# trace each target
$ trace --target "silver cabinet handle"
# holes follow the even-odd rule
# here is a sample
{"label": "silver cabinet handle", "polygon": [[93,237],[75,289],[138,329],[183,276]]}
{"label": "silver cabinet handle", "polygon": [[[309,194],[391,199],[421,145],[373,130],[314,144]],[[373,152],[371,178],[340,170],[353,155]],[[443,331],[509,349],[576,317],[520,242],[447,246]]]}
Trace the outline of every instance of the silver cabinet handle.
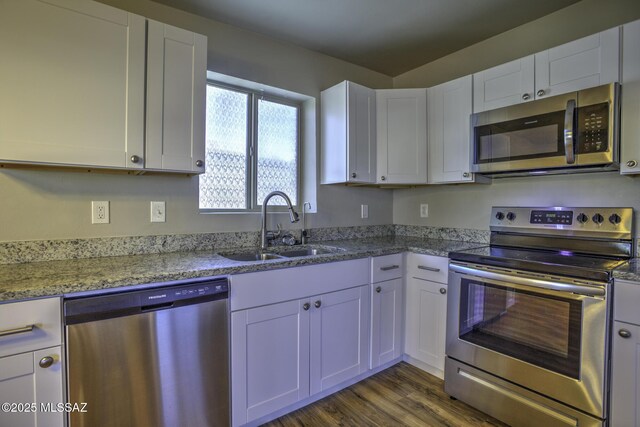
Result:
{"label": "silver cabinet handle", "polygon": [[380,293],[381,291],[381,287],[379,286],[377,286],[375,290],[376,290],[377,293]]}
{"label": "silver cabinet handle", "polygon": [[620,329],[618,332],[619,336],[620,336],[623,338],[627,339],[631,337],[631,332],[628,330],[624,329]]}
{"label": "silver cabinet handle", "polygon": [[470,173],[468,172],[464,172],[463,175],[464,178],[468,178],[470,175]]}
{"label": "silver cabinet handle", "polygon": [[381,176],[381,180],[384,181],[386,180],[386,177],[385,176]]}
{"label": "silver cabinet handle", "polygon": [[543,96],[544,94],[545,96],[545,91],[541,89],[537,91],[536,95],[539,97]]}
{"label": "silver cabinet handle", "polygon": [[635,160],[630,160],[626,162],[626,166],[630,168],[635,168],[637,165],[637,161]]}
{"label": "silver cabinet handle", "polygon": [[39,366],[42,368],[47,368],[53,365],[54,361],[54,357],[50,356],[45,356],[47,357],[43,357],[39,362]]}
{"label": "silver cabinet handle", "polygon": [[23,327],[13,329],[1,330],[0,333],[0,337],[32,332],[37,326],[35,324],[31,324]]}
{"label": "silver cabinet handle", "polygon": [[444,294],[448,293],[447,292],[446,288],[441,288],[440,287],[439,292],[444,295]]}
{"label": "silver cabinet handle", "polygon": [[380,267],[380,270],[383,271],[387,271],[397,269],[401,267],[398,265],[390,265],[388,266]]}
{"label": "silver cabinet handle", "polygon": [[306,302],[308,303],[304,303],[303,305],[303,309],[306,311],[310,309],[310,303]]}
{"label": "silver cabinet handle", "polygon": [[202,167],[204,164],[205,163],[201,160],[197,160],[195,163],[196,167]]}
{"label": "silver cabinet handle", "polygon": [[354,171],[351,175],[352,178],[356,178],[357,175]]}
{"label": "silver cabinet handle", "polygon": [[565,115],[564,140],[565,153],[566,159],[567,164],[575,164],[574,139],[574,135],[575,127],[574,120],[576,105],[575,99],[571,99],[567,101],[567,105]]}
{"label": "silver cabinet handle", "polygon": [[438,272],[442,271],[438,268],[421,265],[418,265],[417,268],[421,270],[425,270],[434,272]]}
{"label": "silver cabinet handle", "polygon": [[322,303],[320,302],[322,301],[318,300],[314,303],[314,305],[316,308],[320,308]]}
{"label": "silver cabinet handle", "polygon": [[530,95],[526,93],[522,95],[522,99],[525,100],[525,101],[530,99]]}
{"label": "silver cabinet handle", "polygon": [[130,159],[132,163],[136,164],[140,162],[141,158],[140,157],[136,155],[132,155]]}

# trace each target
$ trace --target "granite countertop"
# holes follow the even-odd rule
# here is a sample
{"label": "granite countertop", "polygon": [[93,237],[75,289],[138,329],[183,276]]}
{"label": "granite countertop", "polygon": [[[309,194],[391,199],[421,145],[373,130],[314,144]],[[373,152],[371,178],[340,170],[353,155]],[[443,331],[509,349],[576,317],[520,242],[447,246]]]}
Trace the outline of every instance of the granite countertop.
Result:
{"label": "granite countertop", "polygon": [[614,279],[618,279],[638,282],[640,283],[640,258],[632,258],[629,262],[624,264],[613,271],[613,275]]}
{"label": "granite countertop", "polygon": [[[48,296],[67,296],[92,291],[213,276],[227,275],[345,260],[403,252],[407,250],[418,253],[445,257],[452,251],[468,249],[486,245],[481,243],[406,237],[380,237],[321,242],[308,246],[321,246],[333,248],[335,252],[320,255],[247,262],[233,261],[222,257],[211,251],[186,252],[79,259],[0,265],[0,302]],[[246,251],[251,248],[239,248]]]}

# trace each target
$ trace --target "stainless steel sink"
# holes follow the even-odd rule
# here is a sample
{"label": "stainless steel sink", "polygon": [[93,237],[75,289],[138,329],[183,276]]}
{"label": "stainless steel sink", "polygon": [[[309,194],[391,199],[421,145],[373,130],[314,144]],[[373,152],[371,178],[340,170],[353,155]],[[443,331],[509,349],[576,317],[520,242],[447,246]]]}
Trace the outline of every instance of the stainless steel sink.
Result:
{"label": "stainless steel sink", "polygon": [[321,248],[315,248],[309,247],[307,248],[292,249],[278,252],[278,255],[289,258],[318,255],[332,253],[336,252],[327,249]]}
{"label": "stainless steel sink", "polygon": [[218,254],[225,258],[236,261],[261,261],[275,259],[280,259],[284,257],[277,254],[258,251],[251,251],[249,252],[220,253]]}

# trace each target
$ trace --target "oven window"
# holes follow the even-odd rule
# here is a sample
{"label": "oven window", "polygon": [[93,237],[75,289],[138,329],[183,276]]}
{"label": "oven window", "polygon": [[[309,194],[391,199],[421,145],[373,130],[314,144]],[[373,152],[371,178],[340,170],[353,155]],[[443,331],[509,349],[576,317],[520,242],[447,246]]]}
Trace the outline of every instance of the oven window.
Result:
{"label": "oven window", "polygon": [[489,163],[559,156],[564,156],[564,143],[563,139],[564,125],[564,111],[560,111],[537,116],[475,127],[476,163]]}
{"label": "oven window", "polygon": [[463,278],[461,283],[460,318],[459,338],[463,340],[553,371],[579,380],[582,302],[538,293],[518,290]]}

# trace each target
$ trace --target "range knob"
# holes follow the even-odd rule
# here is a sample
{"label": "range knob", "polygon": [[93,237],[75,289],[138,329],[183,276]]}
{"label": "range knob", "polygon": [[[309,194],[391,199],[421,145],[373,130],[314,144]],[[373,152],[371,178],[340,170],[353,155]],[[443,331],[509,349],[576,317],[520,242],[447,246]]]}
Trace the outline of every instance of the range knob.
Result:
{"label": "range knob", "polygon": [[506,217],[509,221],[513,221],[516,217],[515,213],[511,212],[508,212],[506,216]]}
{"label": "range knob", "polygon": [[503,220],[505,216],[504,213],[499,211],[499,212],[496,213],[495,218],[501,221],[502,220]]}
{"label": "range knob", "polygon": [[602,224],[603,220],[604,222],[604,218],[601,214],[597,213],[593,215],[592,219],[594,223],[598,224]]}
{"label": "range knob", "polygon": [[617,214],[613,213],[615,214],[610,215],[608,219],[610,223],[616,225],[620,223],[621,221],[621,217]]}
{"label": "range knob", "polygon": [[578,222],[583,224],[589,221],[589,219],[587,215],[583,213],[580,213],[576,218]]}

